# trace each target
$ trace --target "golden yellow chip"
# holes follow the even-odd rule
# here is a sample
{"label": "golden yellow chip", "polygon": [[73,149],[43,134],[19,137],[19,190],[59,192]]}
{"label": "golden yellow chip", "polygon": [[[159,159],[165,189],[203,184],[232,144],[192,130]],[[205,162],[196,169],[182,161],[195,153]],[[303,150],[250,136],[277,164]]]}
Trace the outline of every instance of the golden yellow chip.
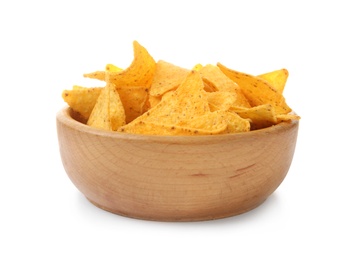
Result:
{"label": "golden yellow chip", "polygon": [[126,124],[126,115],[124,107],[119,94],[114,84],[109,84],[108,86],[110,89],[109,96],[110,94],[109,105],[109,117],[111,124],[111,130],[116,131],[120,127]]}
{"label": "golden yellow chip", "polygon": [[247,119],[249,119],[251,123],[251,130],[254,130],[263,128],[271,126],[277,123],[277,120],[273,105],[268,104],[264,104],[266,105],[262,105],[250,108],[238,107],[232,107],[231,106],[230,111],[235,112],[241,117]]}
{"label": "golden yellow chip", "polygon": [[196,64],[192,69],[193,70],[198,71],[204,66],[201,64]]}
{"label": "golden yellow chip", "polygon": [[251,105],[252,106],[257,106],[266,104],[270,104],[274,107],[276,114],[286,114],[292,111],[286,103],[283,95],[271,86],[271,84],[264,80],[260,78],[244,73],[232,70],[219,63],[218,62],[218,67],[230,78],[238,84]]}
{"label": "golden yellow chip", "polygon": [[156,67],[156,63],[147,50],[136,41],[133,42],[134,55],[134,59],[128,68],[124,70],[121,69],[112,64],[108,64],[105,71],[98,71],[84,74],[84,77],[92,78],[94,79],[105,80],[109,83],[114,83],[117,87],[132,86],[150,87]]}
{"label": "golden yellow chip", "polygon": [[301,117],[295,114],[290,113],[288,114],[281,114],[276,116],[277,120],[277,123],[286,122],[288,122],[292,120],[299,120],[300,118]]}
{"label": "golden yellow chip", "polygon": [[283,93],[285,85],[289,75],[289,73],[287,69],[279,69],[281,70],[277,70],[259,75],[257,77],[261,78],[269,82],[275,89],[281,93]]}
{"label": "golden yellow chip", "polygon": [[214,92],[208,92],[206,93],[208,102],[209,102],[209,106],[211,111],[215,111],[219,110],[226,111],[235,103],[236,99],[236,95],[232,94],[231,92],[221,91],[218,91]]}
{"label": "golden yellow chip", "polygon": [[106,130],[117,130],[121,126],[125,125],[125,112],[118,93],[114,84],[108,84],[101,92],[89,118],[87,124],[94,127]]}
{"label": "golden yellow chip", "polygon": [[199,71],[202,76],[205,83],[218,91],[230,92],[235,98],[234,104],[235,106],[239,106],[250,107],[250,105],[248,101],[238,84],[237,84],[222,72],[219,68],[219,67],[209,64],[200,69]]}
{"label": "golden yellow chip", "polygon": [[126,69],[121,71],[107,71],[106,78],[107,81],[114,83],[117,87],[132,86],[150,87],[152,82],[156,66],[156,62],[155,61],[144,47],[140,45],[137,41],[133,41],[134,55],[134,59],[130,66]]}
{"label": "golden yellow chip", "polygon": [[250,131],[250,121],[241,117],[236,113],[231,112],[227,111],[218,111],[227,124],[227,129],[226,127],[225,133],[234,133],[245,132]]}
{"label": "golden yellow chip", "polygon": [[102,90],[104,88],[98,87],[93,88],[89,88],[78,86],[73,86],[73,90],[64,90],[62,93],[62,97],[65,102],[76,112],[80,114],[80,118],[82,122],[86,122],[88,119]]}
{"label": "golden yellow chip", "polygon": [[110,94],[110,90],[108,86],[106,86],[101,92],[94,107],[90,116],[88,120],[87,125],[106,130],[111,130],[111,123],[109,117],[109,106]]}
{"label": "golden yellow chip", "polygon": [[222,129],[213,130],[209,130],[192,128],[184,126],[168,125],[153,122],[141,121],[132,125],[130,124],[120,129],[122,132],[136,134],[156,135],[165,136],[180,136],[185,135],[183,136],[192,135],[211,135],[223,133],[224,129],[226,129],[226,125],[219,125]]}
{"label": "golden yellow chip", "polygon": [[107,64],[105,70],[107,72],[119,72],[124,70],[112,64]]}
{"label": "golden yellow chip", "polygon": [[148,117],[150,121],[155,121],[160,122],[166,124],[178,124],[182,121],[186,121],[192,119],[193,117],[202,115],[210,111],[208,102],[204,90],[203,91],[204,86],[201,78],[198,72],[192,70],[190,73],[178,88],[174,91],[169,93],[169,95],[165,95],[162,99],[157,105],[141,116],[139,120],[147,120]]}
{"label": "golden yellow chip", "polygon": [[141,116],[122,128],[121,131],[125,131],[125,128],[129,129],[134,125],[143,124],[140,122],[150,122],[161,125],[171,125],[183,127],[193,128],[192,125],[195,119],[199,121],[198,117],[204,116],[208,113],[211,113],[205,91],[203,90],[204,86],[203,82],[198,72],[192,70],[190,73],[178,88],[174,91],[169,93],[169,95],[165,95],[159,103]]}
{"label": "golden yellow chip", "polygon": [[84,77],[89,78],[95,79],[99,80],[104,81],[106,80],[106,76],[107,72],[118,72],[122,71],[122,69],[112,64],[107,64],[105,68],[105,71],[98,71],[90,73],[87,73],[83,75]]}
{"label": "golden yellow chip", "polygon": [[136,86],[127,86],[123,87],[117,87],[117,90],[120,95],[121,100],[123,105],[125,109],[126,117],[126,122],[128,123],[130,122],[139,116],[145,111],[145,107],[148,97],[148,88],[144,87]]}
{"label": "golden yellow chip", "polygon": [[156,65],[156,70],[154,75],[152,84],[150,90],[150,96],[160,96],[169,91],[177,88],[182,82],[186,78],[190,71],[186,69],[161,60],[159,60]]}

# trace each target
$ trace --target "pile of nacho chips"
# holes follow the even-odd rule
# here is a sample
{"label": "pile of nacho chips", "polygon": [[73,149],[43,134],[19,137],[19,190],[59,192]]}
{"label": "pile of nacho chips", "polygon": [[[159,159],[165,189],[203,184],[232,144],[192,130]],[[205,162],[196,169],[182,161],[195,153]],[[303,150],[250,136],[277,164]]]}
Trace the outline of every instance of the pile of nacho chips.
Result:
{"label": "pile of nacho chips", "polygon": [[286,103],[283,92],[288,76],[288,70],[282,69],[255,76],[233,70],[219,63],[215,65],[204,65],[198,64],[191,69],[183,68],[162,60],[156,62],[144,47],[134,40],[133,44],[134,59],[128,68],[122,69],[112,64],[106,65],[105,70],[84,74],[84,77],[103,81],[105,86],[90,88],[79,86],[73,86],[72,90],[64,90],[62,96],[65,102],[79,115],[80,121],[90,126],[106,130],[137,134],[162,135],[211,135],[244,132],[269,127],[283,121],[298,120],[299,118]]}

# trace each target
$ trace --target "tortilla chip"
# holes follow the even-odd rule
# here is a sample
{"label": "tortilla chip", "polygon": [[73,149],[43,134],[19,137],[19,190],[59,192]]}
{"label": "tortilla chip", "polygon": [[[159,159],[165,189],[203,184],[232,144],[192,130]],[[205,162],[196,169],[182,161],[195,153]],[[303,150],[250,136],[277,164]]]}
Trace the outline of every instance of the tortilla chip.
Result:
{"label": "tortilla chip", "polygon": [[164,61],[163,60],[159,60],[156,65],[156,70],[154,75],[152,84],[150,90],[150,96],[160,96],[169,91],[176,89],[180,85],[190,72],[189,70],[172,64]]}
{"label": "tortilla chip", "polygon": [[257,106],[266,104],[270,104],[274,107],[276,114],[286,114],[292,111],[286,103],[284,98],[282,94],[275,89],[273,87],[270,83],[260,78],[244,73],[232,70],[219,63],[218,62],[218,66],[226,75],[240,86],[242,91],[248,100],[251,106]]}
{"label": "tortilla chip", "polygon": [[205,83],[218,91],[230,92],[235,98],[234,104],[235,106],[239,106],[250,107],[250,105],[248,101],[238,84],[237,84],[223,73],[219,68],[219,67],[209,64],[200,69],[199,71],[201,74]]}
{"label": "tortilla chip", "polygon": [[106,130],[112,130],[116,131],[120,126],[126,125],[125,118],[125,112],[118,93],[114,84],[108,84],[101,92],[99,96],[91,114],[88,120],[87,125],[98,128]]}
{"label": "tortilla chip", "polygon": [[81,120],[79,121],[85,122],[87,121],[92,111],[101,92],[103,88],[101,87],[88,88],[79,86],[73,86],[73,90],[64,90],[62,93],[62,97],[65,102],[76,112],[80,114]]}
{"label": "tortilla chip", "polygon": [[131,64],[127,69],[123,70],[111,64],[108,64],[105,71],[98,71],[84,74],[84,77],[107,81],[109,83],[114,83],[118,87],[131,86],[135,86],[148,87],[151,85],[156,66],[156,62],[147,51],[147,50],[136,41],[134,41],[133,44],[134,54],[134,58]]}
{"label": "tortilla chip", "polygon": [[264,104],[266,105],[262,105],[250,108],[240,107],[231,107],[229,111],[237,113],[240,117],[250,120],[251,124],[251,130],[255,130],[271,126],[276,124],[277,120],[273,105],[268,104]]}
{"label": "tortilla chip", "polygon": [[257,76],[257,77],[265,80],[271,84],[276,90],[282,94],[288,78],[289,74],[288,70],[286,69],[279,69],[281,70],[277,70],[263,74]]}

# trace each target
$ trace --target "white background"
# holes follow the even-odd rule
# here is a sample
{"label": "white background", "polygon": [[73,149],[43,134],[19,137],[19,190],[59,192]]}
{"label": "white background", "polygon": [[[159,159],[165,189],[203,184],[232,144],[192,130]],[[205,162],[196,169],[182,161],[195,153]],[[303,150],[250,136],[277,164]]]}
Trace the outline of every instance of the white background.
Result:
{"label": "white background", "polygon": [[[0,132],[0,212],[0,259],[325,259],[356,259],[356,245],[355,130],[356,49],[355,33],[356,15],[351,0],[325,1],[157,1],[31,1],[0,1]],[[89,203],[71,183],[62,166],[58,149],[55,121],[56,113],[65,105],[61,98],[61,92],[75,84],[90,86],[93,82],[82,79],[82,73],[103,69],[108,62],[124,68],[132,62],[132,40],[138,40],[156,60],[162,59],[180,66],[189,68],[198,63],[206,64],[220,62],[235,69],[252,74],[258,74],[286,67],[290,74],[285,91],[287,102],[302,118],[294,160],[285,181],[263,205],[243,215],[215,221],[187,223],[164,223],[130,219],[100,210]]]}

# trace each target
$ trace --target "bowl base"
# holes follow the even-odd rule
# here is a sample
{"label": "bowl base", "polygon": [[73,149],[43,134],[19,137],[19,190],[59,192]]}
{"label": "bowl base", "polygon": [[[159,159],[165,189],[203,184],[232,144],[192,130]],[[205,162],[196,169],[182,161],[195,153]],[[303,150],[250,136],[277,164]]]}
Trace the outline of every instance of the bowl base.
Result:
{"label": "bowl base", "polygon": [[109,208],[99,204],[92,200],[87,197],[86,198],[89,202],[98,208],[111,213],[125,217],[142,220],[152,221],[173,222],[190,222],[205,221],[221,219],[235,216],[243,214],[248,212],[258,207],[264,203],[268,199],[265,199],[247,208],[241,209],[238,211],[227,214],[221,214],[202,216],[186,216],[188,215],[171,217],[164,216],[156,217],[158,216],[153,217],[133,214],[130,214],[122,211]]}

